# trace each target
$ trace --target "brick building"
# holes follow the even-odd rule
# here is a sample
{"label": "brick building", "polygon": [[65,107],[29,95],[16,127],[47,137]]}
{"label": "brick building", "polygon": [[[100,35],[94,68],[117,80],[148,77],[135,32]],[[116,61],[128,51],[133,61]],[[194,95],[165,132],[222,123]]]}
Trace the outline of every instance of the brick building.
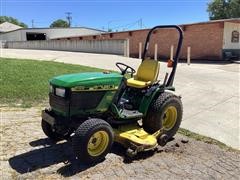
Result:
{"label": "brick building", "polygon": [[[187,47],[191,47],[191,58],[194,59],[220,60],[225,58],[230,55],[235,58],[240,57],[240,41],[239,37],[240,29],[240,18],[236,18],[234,19],[229,19],[212,21],[189,24],[180,25],[184,32],[184,39],[183,46],[181,54],[181,59],[186,59],[187,55]],[[62,38],[60,39],[75,40],[87,40],[120,39],[129,39],[129,51],[131,57],[139,57],[139,44],[142,43],[142,48],[144,45],[145,39],[149,30],[150,29],[142,29],[140,30],[135,30],[119,32],[103,33],[99,35],[87,36],[82,36]],[[154,32],[150,47],[148,56],[153,57],[154,53],[154,47],[156,43],[158,46],[158,58],[169,58],[171,45],[175,45],[173,46],[176,47],[177,37],[177,33],[173,30],[166,29],[162,29]]]}

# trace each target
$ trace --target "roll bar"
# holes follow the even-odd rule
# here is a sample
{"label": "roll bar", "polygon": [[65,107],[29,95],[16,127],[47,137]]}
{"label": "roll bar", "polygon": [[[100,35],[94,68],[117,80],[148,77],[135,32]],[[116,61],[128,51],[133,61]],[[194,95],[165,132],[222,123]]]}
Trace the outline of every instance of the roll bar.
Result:
{"label": "roll bar", "polygon": [[148,34],[145,43],[144,50],[142,56],[142,61],[144,61],[147,51],[148,51],[150,38],[155,29],[161,29],[176,29],[178,31],[179,35],[178,43],[177,48],[175,55],[173,59],[173,64],[172,71],[167,81],[166,86],[166,87],[174,85],[173,84],[173,83],[177,66],[177,65],[179,58],[180,52],[182,47],[183,37],[183,31],[180,26],[174,25],[159,25],[161,26],[156,26],[151,29]]}

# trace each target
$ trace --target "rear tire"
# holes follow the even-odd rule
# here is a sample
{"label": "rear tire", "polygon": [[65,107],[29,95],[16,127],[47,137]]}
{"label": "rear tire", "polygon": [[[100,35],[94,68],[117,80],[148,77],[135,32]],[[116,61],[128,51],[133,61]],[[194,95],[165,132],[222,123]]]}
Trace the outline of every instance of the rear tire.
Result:
{"label": "rear tire", "polygon": [[182,103],[180,97],[168,92],[165,92],[161,94],[160,93],[159,97],[154,100],[153,101],[150,106],[147,114],[145,118],[143,118],[143,127],[146,132],[150,133],[154,133],[163,127],[163,134],[167,135],[168,139],[172,138],[176,133],[178,130],[182,120],[182,116],[183,112]]}
{"label": "rear tire", "polygon": [[79,160],[85,163],[89,164],[93,163],[98,162],[104,159],[111,149],[111,147],[113,143],[113,139],[114,137],[112,128],[106,121],[99,119],[90,119],[85,121],[84,121],[78,128],[75,133],[75,134],[72,139],[72,143],[73,149],[75,153]]}
{"label": "rear tire", "polygon": [[54,131],[53,130],[52,126],[48,123],[42,119],[41,125],[42,127],[42,129],[45,135],[49,137],[50,139],[54,141],[58,141],[63,140],[63,137],[61,135]]}

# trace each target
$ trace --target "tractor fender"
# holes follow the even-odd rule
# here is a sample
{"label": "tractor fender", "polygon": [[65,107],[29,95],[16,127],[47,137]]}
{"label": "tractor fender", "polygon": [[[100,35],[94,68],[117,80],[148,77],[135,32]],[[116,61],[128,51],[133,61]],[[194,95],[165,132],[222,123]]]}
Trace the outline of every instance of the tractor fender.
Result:
{"label": "tractor fender", "polygon": [[148,109],[153,99],[161,93],[161,92],[160,88],[156,88],[155,90],[147,95],[144,96],[142,100],[139,108],[139,112],[143,113],[143,116],[147,116],[146,115],[148,111]]}
{"label": "tractor fender", "polygon": [[160,95],[161,93],[166,92],[171,93],[175,95],[180,98],[181,98],[181,95],[177,94],[175,91],[169,90],[165,90],[163,91],[159,88],[158,88],[149,95],[148,96],[144,96],[142,100],[139,108],[139,112],[143,113],[143,116],[147,116],[146,115],[148,111],[148,109],[153,99]]}
{"label": "tractor fender", "polygon": [[174,91],[169,90],[165,90],[165,92],[167,92],[173,94],[178,97],[181,98],[181,95],[177,93]]}

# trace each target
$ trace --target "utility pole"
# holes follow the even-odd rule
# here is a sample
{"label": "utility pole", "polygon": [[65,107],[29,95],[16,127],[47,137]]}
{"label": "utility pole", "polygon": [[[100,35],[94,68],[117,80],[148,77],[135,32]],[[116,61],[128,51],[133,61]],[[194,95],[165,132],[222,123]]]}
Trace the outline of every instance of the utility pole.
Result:
{"label": "utility pole", "polygon": [[141,17],[138,22],[140,29],[142,29],[143,25],[143,21]]}
{"label": "utility pole", "polygon": [[113,20],[109,21],[108,22],[108,28],[107,30],[109,33],[110,29],[110,24],[115,21]]}
{"label": "utility pole", "polygon": [[68,24],[70,28],[71,26],[72,18],[71,14],[73,13],[69,12],[66,12],[65,14],[67,15],[66,18],[68,20]]}
{"label": "utility pole", "polygon": [[31,22],[32,24],[32,28],[34,28],[34,20],[33,18]]}

